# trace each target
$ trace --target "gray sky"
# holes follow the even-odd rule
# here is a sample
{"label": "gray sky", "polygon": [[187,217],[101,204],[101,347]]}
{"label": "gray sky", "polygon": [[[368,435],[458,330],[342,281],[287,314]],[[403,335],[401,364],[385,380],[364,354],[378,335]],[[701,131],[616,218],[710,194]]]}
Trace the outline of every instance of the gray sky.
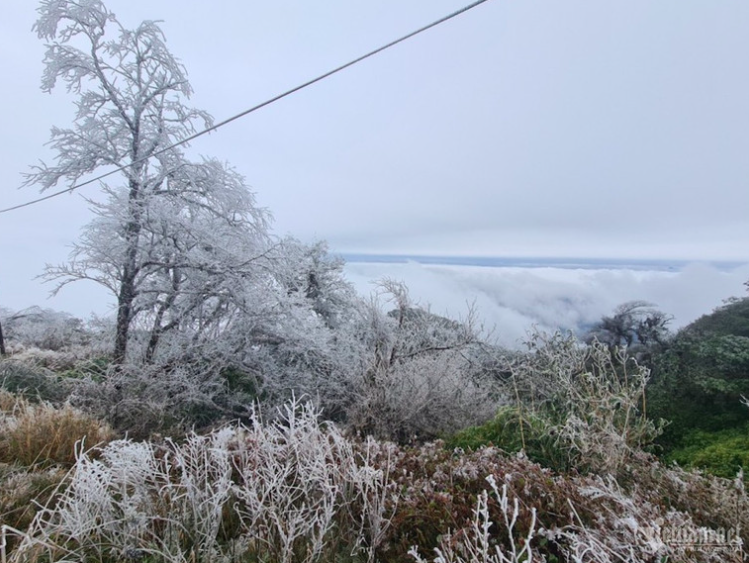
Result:
{"label": "gray sky", "polygon": [[[555,2],[493,0],[448,23],[195,142],[193,152],[225,159],[245,175],[261,204],[273,211],[276,232],[308,240],[327,239],[334,251],[451,255],[618,257],[749,260],[749,3],[742,0],[633,0],[615,3],[572,1]],[[307,1],[108,0],[107,4],[129,28],[146,19],[160,19],[171,50],[185,63],[195,92],[192,103],[221,120],[461,7],[466,1],[447,0]],[[47,96],[39,91],[44,46],[30,30],[36,16],[33,0],[4,0],[0,31],[0,104],[3,109],[0,208],[37,197],[35,188],[16,190],[28,165],[51,156],[44,147],[51,126],[71,123],[73,99],[61,90]],[[0,217],[0,304],[14,308],[38,302],[44,291],[32,277],[42,272],[45,263],[64,261],[71,243],[90,216],[80,195],[95,196],[95,186]],[[80,290],[94,302],[96,293],[92,287]]]}

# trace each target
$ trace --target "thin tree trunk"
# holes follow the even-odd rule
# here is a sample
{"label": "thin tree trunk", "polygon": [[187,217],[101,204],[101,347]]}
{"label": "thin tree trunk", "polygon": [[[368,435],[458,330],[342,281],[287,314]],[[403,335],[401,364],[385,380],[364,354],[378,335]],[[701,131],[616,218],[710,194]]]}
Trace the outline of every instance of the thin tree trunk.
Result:
{"label": "thin tree trunk", "polygon": [[118,301],[117,318],[114,354],[114,363],[119,364],[125,363],[129,334],[129,330],[132,319],[133,305],[136,295],[135,279],[137,274],[137,268],[136,264],[138,239],[140,231],[140,226],[134,222],[128,226],[128,247],[127,260],[124,266]]}
{"label": "thin tree trunk", "polygon": [[[136,295],[136,289],[135,280],[138,273],[137,261],[139,240],[142,227],[141,220],[140,200],[141,194],[141,184],[131,178],[129,199],[130,211],[130,221],[127,225],[126,232],[127,250],[125,262],[123,268],[120,290],[118,297],[117,320],[114,353],[114,364],[123,364],[126,359],[129,330],[132,319],[133,305]],[[141,163],[134,174],[140,174],[142,167]],[[136,158],[137,153],[133,152]]]}
{"label": "thin tree trunk", "polygon": [[126,357],[130,323],[132,314],[132,304],[134,300],[134,276],[128,275],[128,279],[123,279],[118,298],[118,303],[116,329],[114,352],[114,360],[115,364],[123,364]]}
{"label": "thin tree trunk", "polygon": [[0,356],[4,356],[6,355],[6,351],[4,341],[1,322],[0,324]]}

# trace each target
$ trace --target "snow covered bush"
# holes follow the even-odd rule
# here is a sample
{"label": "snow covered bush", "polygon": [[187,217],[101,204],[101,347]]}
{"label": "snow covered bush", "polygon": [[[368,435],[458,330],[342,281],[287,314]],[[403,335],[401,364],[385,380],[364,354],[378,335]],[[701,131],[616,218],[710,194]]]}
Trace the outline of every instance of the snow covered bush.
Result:
{"label": "snow covered bush", "polygon": [[394,488],[388,481],[387,471],[370,464],[373,442],[366,442],[361,453],[332,426],[325,431],[320,427],[317,413],[310,403],[301,403],[292,400],[284,406],[279,418],[266,425],[256,416],[251,426],[243,430],[242,441],[247,446],[236,452],[236,466],[239,473],[236,494],[238,500],[237,511],[243,524],[261,546],[260,551],[283,563],[309,563],[319,560],[323,553],[330,555],[331,541],[338,543],[330,537],[348,530],[355,533],[349,549],[354,548],[353,556],[362,549],[371,559],[388,523],[387,513],[389,497],[394,496]]}
{"label": "snow covered bush", "polygon": [[[404,443],[415,440],[423,441],[454,432],[467,425],[481,423],[493,416],[498,405],[494,380],[476,368],[472,360],[474,349],[482,346],[475,316],[470,312],[464,321],[455,321],[436,315],[411,303],[407,288],[400,282],[387,279],[379,281],[379,295],[374,297],[362,311],[359,332],[366,346],[363,370],[355,381],[356,397],[348,409],[347,419],[350,426],[359,432]],[[396,307],[385,313],[388,303]]]}
{"label": "snow covered bush", "polygon": [[546,437],[552,436],[559,450],[567,450],[567,460],[560,460],[557,469],[564,470],[575,467],[576,470],[617,474],[637,452],[649,446],[662,430],[663,423],[656,423],[647,418],[645,389],[650,376],[649,370],[627,355],[626,349],[612,348],[595,340],[586,346],[573,335],[559,332],[553,334],[534,333],[528,342],[529,353],[517,357],[506,367],[503,378],[504,396],[513,398],[521,435],[525,426],[523,418],[545,421]]}
{"label": "snow covered bush", "polygon": [[91,342],[91,334],[87,326],[83,321],[65,313],[39,307],[33,307],[19,311],[13,312],[0,307],[0,319],[3,329],[3,333],[9,353],[31,348],[49,351],[69,350],[88,346]]}
{"label": "snow covered bush", "polygon": [[115,428],[137,439],[146,438],[154,433],[183,435],[193,429],[202,429],[223,420],[249,417],[255,397],[246,395],[239,390],[230,388],[225,376],[210,365],[206,366],[196,363],[180,363],[169,366],[135,365],[111,367],[103,374],[84,377],[71,383],[72,390],[69,400],[73,405],[106,421]]}
{"label": "snow covered bush", "polygon": [[435,438],[451,434],[469,425],[483,422],[496,414],[497,402],[493,396],[491,381],[479,378],[473,373],[461,350],[444,350],[413,357],[370,371],[362,383],[357,400],[350,408],[348,421],[351,427],[361,432],[404,443]]}

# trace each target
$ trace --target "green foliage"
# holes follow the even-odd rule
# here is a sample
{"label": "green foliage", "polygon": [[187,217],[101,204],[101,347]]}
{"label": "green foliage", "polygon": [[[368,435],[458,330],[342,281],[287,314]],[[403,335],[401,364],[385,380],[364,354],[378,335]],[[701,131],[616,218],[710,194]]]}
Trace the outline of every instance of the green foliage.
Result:
{"label": "green foliage", "polygon": [[721,393],[707,393],[694,382],[689,372],[672,372],[659,375],[658,380],[648,388],[647,395],[648,416],[654,419],[664,419],[669,421],[662,435],[655,441],[666,453],[679,446],[685,436],[693,430],[697,429],[709,432],[713,432],[743,424],[747,417],[747,410],[740,402],[740,396]]}
{"label": "green foliage", "polygon": [[220,375],[225,382],[228,389],[232,394],[243,397],[246,402],[253,402],[262,398],[262,394],[258,391],[258,380],[256,376],[246,370],[231,366],[221,370]]}
{"label": "green foliage", "polygon": [[736,299],[719,308],[711,314],[702,317],[678,333],[667,350],[654,359],[653,377],[648,388],[648,415],[654,418],[663,418],[672,422],[658,442],[667,453],[682,446],[683,439],[693,430],[714,432],[743,425],[746,418],[746,408],[741,403],[741,396],[749,394],[749,299]]}
{"label": "green foliage", "polygon": [[724,305],[715,309],[711,314],[704,315],[685,328],[684,332],[697,334],[731,335],[749,337],[749,298],[733,298],[726,301]]}
{"label": "green foliage", "polygon": [[749,422],[742,427],[725,429],[717,431],[694,430],[686,434],[682,440],[682,446],[673,450],[667,457],[668,461],[676,462],[681,466],[701,469],[719,477],[734,478],[740,469],[749,468]]}
{"label": "green foliage", "polygon": [[459,448],[475,451],[484,446],[495,446],[508,453],[524,451],[530,460],[558,471],[566,471],[568,455],[565,447],[559,444],[556,426],[546,417],[511,406],[501,407],[493,419],[482,425],[469,427],[455,434],[446,441],[446,445],[451,449]]}
{"label": "green foliage", "polygon": [[693,384],[706,394],[733,396],[737,398],[749,391],[749,337],[730,335],[714,335],[697,340],[687,339],[688,348],[682,347],[682,358],[686,361],[684,366],[691,369],[690,374]]}
{"label": "green foliage", "polygon": [[71,369],[65,370],[60,373],[60,378],[67,379],[79,380],[88,378],[96,382],[100,382],[104,380],[112,365],[111,359],[107,357],[94,357],[78,362]]}

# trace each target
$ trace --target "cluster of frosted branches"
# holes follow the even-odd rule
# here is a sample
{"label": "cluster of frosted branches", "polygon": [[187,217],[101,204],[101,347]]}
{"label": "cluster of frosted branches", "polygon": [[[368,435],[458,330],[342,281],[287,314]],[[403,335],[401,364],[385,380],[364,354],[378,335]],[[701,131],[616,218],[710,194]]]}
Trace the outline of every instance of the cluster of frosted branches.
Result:
{"label": "cluster of frosted branches", "polygon": [[[531,522],[526,533],[518,542],[514,535],[520,512],[518,497],[510,501],[507,484],[504,484],[500,490],[492,474],[486,478],[500,507],[501,522],[497,524],[501,529],[509,548],[505,549],[497,544],[489,529],[494,525],[489,513],[489,496],[486,490],[482,491],[478,497],[470,530],[456,543],[448,533],[442,540],[439,547],[435,548],[436,556],[431,563],[507,563],[532,562],[534,555],[531,543],[536,534],[536,510],[531,510]],[[417,563],[429,563],[419,553],[417,548],[413,547],[409,552],[415,559]]]}
{"label": "cluster of frosted branches", "polygon": [[238,417],[248,414],[250,409],[245,405],[252,400],[239,392],[232,392],[219,372],[210,366],[183,363],[172,366],[168,369],[160,369],[154,366],[128,366],[116,370],[110,369],[103,378],[94,374],[76,381],[69,399],[71,403],[96,417],[107,421],[115,427],[126,429],[129,436],[137,438],[146,437],[156,429],[168,428],[175,431],[195,425],[205,427],[222,417]]}
{"label": "cluster of frosted branches", "polygon": [[164,448],[128,440],[115,441],[104,448],[99,459],[94,459],[90,452],[81,452],[54,505],[43,508],[22,538],[19,547],[11,554],[10,562],[47,557],[51,560],[70,559],[135,559],[150,554],[157,555],[169,561],[186,561],[189,556],[200,557],[216,554],[216,541],[221,512],[231,495],[230,479],[231,468],[227,446],[234,433],[231,428],[206,437],[192,436],[181,447],[170,443]]}
{"label": "cluster of frosted branches", "polygon": [[391,491],[386,474],[369,463],[370,441],[362,456],[356,453],[352,444],[332,427],[326,433],[320,430],[317,415],[310,403],[302,404],[293,400],[282,407],[279,418],[267,426],[256,416],[251,426],[244,428],[242,440],[247,446],[237,453],[238,486],[235,491],[238,498],[237,512],[246,529],[264,545],[276,561],[291,563],[298,560],[308,563],[318,560],[325,547],[331,529],[339,524],[339,509],[354,510],[351,525],[357,528],[356,547],[365,549],[371,557],[388,524],[385,513],[387,496]]}
{"label": "cluster of frosted branches", "polygon": [[[360,332],[365,345],[363,371],[353,382],[357,395],[347,409],[349,426],[363,433],[405,442],[415,439],[432,439],[449,434],[470,425],[483,423],[494,415],[497,405],[494,382],[474,366],[470,358],[479,346],[481,328],[471,309],[463,321],[450,320],[413,305],[404,284],[390,279],[378,281],[378,295],[362,310]],[[395,309],[385,313],[383,303],[395,305]]]}

